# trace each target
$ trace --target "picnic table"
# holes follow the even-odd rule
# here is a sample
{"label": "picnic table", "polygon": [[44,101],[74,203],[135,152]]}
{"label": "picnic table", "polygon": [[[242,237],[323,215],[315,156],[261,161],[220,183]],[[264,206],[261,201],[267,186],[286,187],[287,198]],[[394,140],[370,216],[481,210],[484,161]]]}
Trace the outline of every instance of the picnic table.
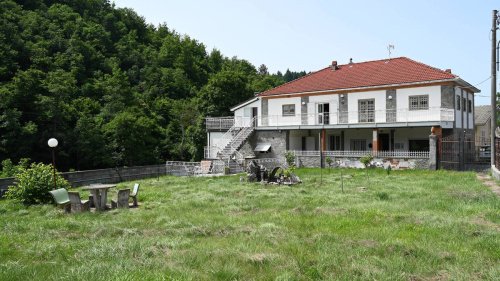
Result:
{"label": "picnic table", "polygon": [[84,187],[81,189],[85,190],[89,190],[93,197],[93,199],[96,210],[101,211],[106,209],[108,207],[106,206],[107,200],[107,195],[108,189],[117,186],[114,184],[93,184]]}

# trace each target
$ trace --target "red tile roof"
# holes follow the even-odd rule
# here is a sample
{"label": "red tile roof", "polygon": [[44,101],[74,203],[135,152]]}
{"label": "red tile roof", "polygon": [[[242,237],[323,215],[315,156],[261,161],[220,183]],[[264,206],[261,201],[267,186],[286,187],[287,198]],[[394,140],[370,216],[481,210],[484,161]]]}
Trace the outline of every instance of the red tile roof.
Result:
{"label": "red tile roof", "polygon": [[386,59],[341,65],[335,70],[330,66],[279,86],[258,94],[261,96],[266,96],[284,94],[347,89],[398,84],[454,79],[459,77],[453,74],[410,59],[405,57]]}

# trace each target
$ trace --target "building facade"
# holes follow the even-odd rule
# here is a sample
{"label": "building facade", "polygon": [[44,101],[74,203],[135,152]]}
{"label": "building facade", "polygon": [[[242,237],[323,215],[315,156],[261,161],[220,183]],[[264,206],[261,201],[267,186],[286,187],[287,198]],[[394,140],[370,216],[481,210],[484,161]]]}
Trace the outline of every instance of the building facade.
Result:
{"label": "building facade", "polygon": [[[432,132],[439,137],[474,135],[474,96],[479,90],[448,70],[441,70],[404,57],[390,59],[340,65],[335,62],[323,69],[259,94],[254,98],[232,108],[235,116],[219,118],[207,118],[208,142],[205,155],[207,159],[229,159],[282,157],[287,150],[296,154],[299,164],[307,166],[319,166],[318,154],[329,156],[359,165],[354,159],[369,154],[392,162],[406,162],[410,159],[429,159],[429,136]],[[425,161],[416,160],[407,165],[425,166]]]}

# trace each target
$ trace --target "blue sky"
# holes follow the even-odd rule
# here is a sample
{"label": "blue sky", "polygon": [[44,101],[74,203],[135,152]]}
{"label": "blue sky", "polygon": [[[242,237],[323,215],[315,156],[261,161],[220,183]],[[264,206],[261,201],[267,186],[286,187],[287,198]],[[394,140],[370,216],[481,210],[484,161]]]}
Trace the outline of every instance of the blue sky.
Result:
{"label": "blue sky", "polygon": [[284,71],[288,68],[295,71],[316,71],[328,65],[333,60],[337,60],[340,64],[347,63],[351,57],[355,62],[388,58],[387,44],[395,45],[392,56],[405,56],[442,69],[451,68],[453,72],[483,91],[476,96],[476,105],[490,103],[490,80],[476,85],[490,77],[491,42],[490,37],[492,9],[500,9],[500,2],[492,0],[470,1],[447,0],[393,1],[386,0],[370,1],[313,1],[277,0],[233,1],[225,0],[203,1],[115,0],[116,7],[130,7],[152,24],[166,23],[170,28],[203,42],[209,49],[216,48],[229,57],[236,56],[249,61],[257,67],[261,64],[266,64],[270,72]]}

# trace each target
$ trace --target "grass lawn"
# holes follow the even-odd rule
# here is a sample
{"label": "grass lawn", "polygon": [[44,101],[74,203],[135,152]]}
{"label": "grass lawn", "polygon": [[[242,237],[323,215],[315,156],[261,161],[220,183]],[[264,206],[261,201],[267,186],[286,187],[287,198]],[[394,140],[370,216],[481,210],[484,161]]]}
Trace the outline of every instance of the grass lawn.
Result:
{"label": "grass lawn", "polygon": [[[0,280],[300,280],[500,280],[500,199],[478,181],[475,174],[443,171],[393,171],[389,176],[382,170],[364,170],[344,170],[344,194],[340,188],[340,170],[325,171],[320,185],[320,169],[301,169],[296,172],[305,183],[291,187],[239,182],[239,176],[208,178],[165,177],[140,181],[139,208],[98,213],[66,214],[52,205],[25,207],[8,200],[0,200]],[[132,187],[132,183],[121,183],[118,188]]]}

